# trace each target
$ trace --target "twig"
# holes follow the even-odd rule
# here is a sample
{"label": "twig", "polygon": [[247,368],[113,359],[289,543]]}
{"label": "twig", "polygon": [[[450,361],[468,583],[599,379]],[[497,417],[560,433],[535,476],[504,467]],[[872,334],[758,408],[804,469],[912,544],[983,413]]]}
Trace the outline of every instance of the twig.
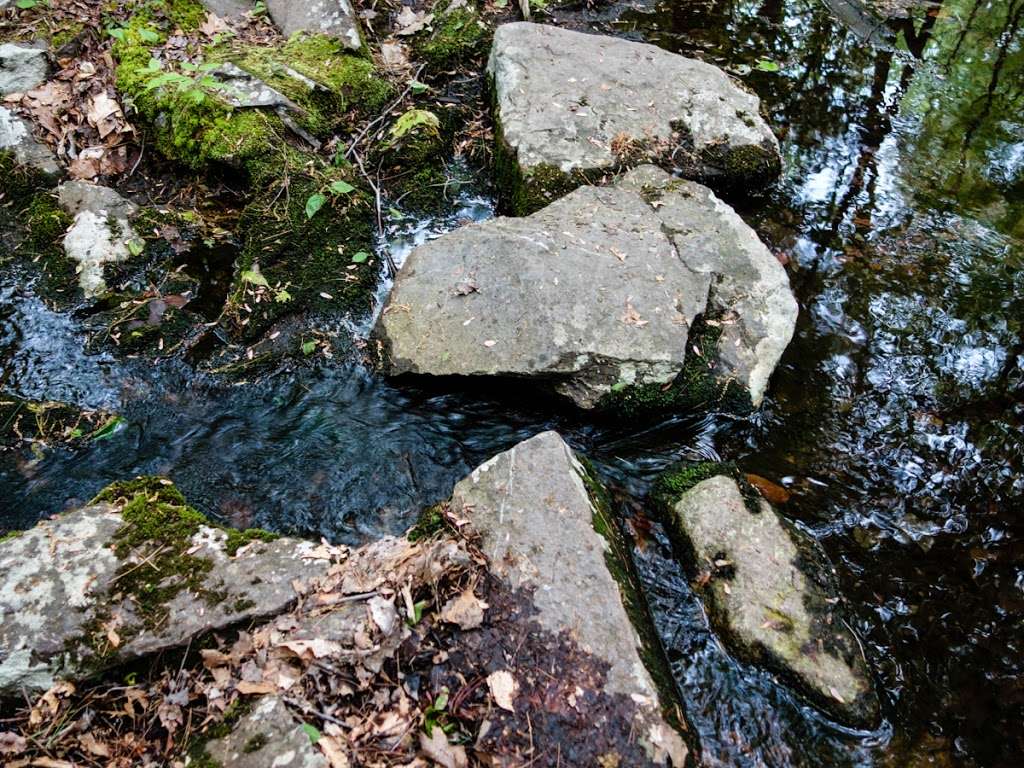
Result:
{"label": "twig", "polygon": [[369,132],[374,127],[385,120],[393,109],[404,101],[405,98],[411,90],[413,83],[418,81],[419,77],[426,64],[422,64],[401,94],[377,117],[368,123],[353,139],[345,153],[345,157],[348,158],[355,152],[356,147]]}

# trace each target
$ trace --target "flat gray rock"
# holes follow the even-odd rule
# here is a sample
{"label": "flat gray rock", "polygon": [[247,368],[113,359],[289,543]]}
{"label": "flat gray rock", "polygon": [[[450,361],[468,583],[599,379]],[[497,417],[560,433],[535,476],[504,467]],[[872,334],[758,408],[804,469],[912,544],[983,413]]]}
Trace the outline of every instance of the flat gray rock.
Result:
{"label": "flat gray rock", "polygon": [[760,403],[772,369],[792,335],[797,310],[784,269],[736,214],[703,186],[675,180],[655,167],[643,167],[612,188],[583,187],[526,218],[499,218],[459,229],[413,250],[400,271],[375,333],[384,343],[384,368],[390,374],[414,373],[436,375],[535,377],[546,382],[584,408],[596,407],[604,395],[636,385],[661,385],[673,381],[682,369],[689,349],[688,334],[696,316],[712,309],[725,318],[724,373],[747,388],[755,405]]}
{"label": "flat gray rock", "polygon": [[49,68],[46,51],[38,48],[23,46],[11,43],[1,43],[0,48],[0,96],[27,91],[37,86],[46,80]]}
{"label": "flat gray rock", "polygon": [[584,470],[569,447],[556,432],[544,432],[485,462],[455,487],[451,507],[458,517],[468,519],[481,537],[480,547],[490,561],[492,571],[512,589],[531,587],[540,625],[553,633],[568,632],[583,649],[608,663],[606,693],[625,695],[638,705],[634,726],[636,736],[654,762],[663,765],[670,757],[676,767],[684,765],[686,749],[678,733],[661,718],[656,687],[639,654],[640,640],[623,605],[620,589],[605,563],[609,544],[594,528],[595,508],[584,480]]}
{"label": "flat gray rock", "polygon": [[123,197],[111,188],[80,180],[70,180],[58,186],[58,202],[69,215],[74,216],[83,211],[106,215],[126,221],[137,213],[138,206]]}
{"label": "flat gray rock", "polygon": [[225,737],[208,742],[205,746],[206,754],[222,768],[327,768],[329,764],[325,757],[313,744],[299,721],[295,719],[282,700],[276,696],[265,696],[257,701],[251,712],[239,720],[230,733]]}
{"label": "flat gray rock", "polygon": [[97,620],[109,624],[120,638],[118,647],[100,661],[105,667],[161,650],[182,646],[201,633],[261,617],[275,615],[289,608],[296,598],[292,581],[309,580],[326,572],[326,560],[305,558],[314,545],[285,537],[269,542],[256,541],[231,556],[225,551],[226,532],[203,525],[192,539],[193,555],[211,562],[203,586],[218,599],[201,599],[184,588],[166,604],[166,620],[153,630],[140,622],[133,598],[112,599],[117,593],[116,577],[125,565],[109,547],[124,523],[119,512],[104,504],[67,513],[0,543],[0,695],[47,689],[56,678],[75,679],[96,660],[84,643],[86,628]]}
{"label": "flat gray rock", "polygon": [[778,668],[797,683],[798,688],[816,703],[853,725],[870,726],[877,722],[879,706],[858,640],[842,619],[828,585],[828,574],[820,572],[826,561],[811,538],[784,523],[768,503],[758,498],[756,514],[744,499],[734,479],[718,475],[691,488],[673,506],[673,524],[691,548],[698,569],[714,574],[703,590],[713,622],[729,642],[743,654]]}
{"label": "flat gray rock", "polygon": [[349,0],[267,0],[266,5],[272,19],[285,35],[289,36],[300,31],[323,34],[338,38],[346,48],[355,51],[360,50],[362,45],[358,21]]}
{"label": "flat gray rock", "polygon": [[33,136],[31,124],[5,107],[0,107],[0,151],[11,151],[16,163],[55,179],[60,175],[61,169],[51,149]]}
{"label": "flat gray rock", "polygon": [[254,3],[249,0],[202,0],[203,6],[219,17],[225,19],[238,19],[254,9]]}
{"label": "flat gray rock", "polygon": [[736,84],[719,68],[648,45],[612,37],[586,34],[534,23],[513,23],[500,26],[495,33],[487,71],[493,83],[500,147],[510,155],[534,195],[544,196],[552,171],[593,175],[646,161],[682,170],[683,175],[733,186],[760,183],[778,175],[781,159],[777,140],[760,115],[759,98]]}

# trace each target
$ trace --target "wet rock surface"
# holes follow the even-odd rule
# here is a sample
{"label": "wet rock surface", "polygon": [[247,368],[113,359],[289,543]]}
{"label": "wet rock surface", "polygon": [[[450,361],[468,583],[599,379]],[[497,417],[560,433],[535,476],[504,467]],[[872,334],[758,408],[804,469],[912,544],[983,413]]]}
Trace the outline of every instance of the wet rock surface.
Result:
{"label": "wet rock surface", "polygon": [[[290,539],[255,541],[231,555],[226,548],[227,532],[202,525],[191,541],[189,556],[202,563],[202,596],[185,584],[160,610],[160,621],[146,623],[139,597],[121,593],[118,585],[131,571],[146,567],[146,560],[132,552],[121,558],[112,547],[125,522],[119,510],[104,503],[61,515],[0,543],[0,695],[12,695],[21,690],[46,690],[56,678],[75,679],[122,661],[185,644],[201,633],[286,610],[297,598],[292,582],[310,579],[326,570],[322,560],[304,558],[314,545]],[[154,575],[162,587],[172,586],[163,580],[184,580],[182,572]],[[102,626],[104,648],[100,652],[90,634],[97,631],[97,624]]]}
{"label": "wet rock surface", "polygon": [[12,43],[1,43],[0,48],[0,95],[22,92],[33,88],[43,82],[46,78],[49,69],[46,51],[39,48],[25,46]]}
{"label": "wet rock surface", "polygon": [[58,189],[58,202],[74,220],[63,241],[65,255],[77,265],[78,282],[86,298],[93,298],[105,292],[107,287],[104,277],[105,266],[125,261],[131,257],[131,244],[140,242],[128,219],[137,211],[137,206],[122,197],[112,189],[79,181],[69,181]]}
{"label": "wet rock surface", "polygon": [[223,768],[327,768],[328,763],[325,757],[313,744],[299,721],[294,718],[282,700],[276,696],[267,696],[256,702],[251,712],[243,717],[227,736],[208,742],[205,747],[210,758]]}
{"label": "wet rock surface", "polygon": [[761,117],[758,97],[738,86],[718,67],[664,51],[654,46],[531,23],[511,23],[497,28],[487,70],[492,81],[500,151],[506,152],[525,190],[513,207],[524,213],[551,199],[552,188],[564,187],[566,173],[593,176],[648,160],[682,170],[686,176],[734,185],[757,184],[777,176],[781,162],[777,140]]}
{"label": "wet rock surface", "polygon": [[783,268],[738,216],[704,186],[675,180],[656,168],[645,166],[610,188],[583,187],[527,218],[501,218],[463,228],[416,249],[403,266],[376,330],[385,347],[387,372],[396,374],[529,376],[544,379],[582,408],[594,408],[605,395],[638,385],[664,385],[676,379],[688,355],[688,336],[696,317],[711,310],[720,316],[725,338],[722,375],[743,384],[755,405],[761,401],[769,376],[793,332],[797,309]]}
{"label": "wet rock surface", "polygon": [[31,124],[5,107],[0,107],[0,152],[7,151],[11,153],[16,163],[54,179],[60,175],[61,169],[51,149],[33,136]]}
{"label": "wet rock surface", "polygon": [[719,474],[698,484],[681,496],[671,509],[671,522],[691,551],[697,569],[711,577],[704,588],[711,618],[735,649],[747,656],[769,663],[795,682],[799,690],[828,711],[854,725],[872,727],[879,718],[879,705],[859,642],[842,617],[824,568],[829,567],[811,538],[783,522],[767,501],[745,499],[735,480]]}
{"label": "wet rock surface", "polygon": [[266,4],[268,12],[275,23],[285,35],[289,36],[297,32],[321,33],[337,38],[350,50],[357,51],[362,47],[358,21],[349,0],[269,0]]}
{"label": "wet rock surface", "polygon": [[[481,538],[480,548],[490,560],[492,572],[512,590],[532,589],[538,624],[552,633],[569,633],[582,649],[608,665],[605,692],[629,696],[637,706],[634,725],[636,737],[655,764],[683,765],[686,749],[678,733],[662,718],[657,689],[641,657],[639,637],[624,606],[621,591],[607,564],[609,542],[595,530],[596,509],[584,478],[585,471],[567,444],[554,432],[544,432],[485,462],[455,488],[451,506],[457,517],[468,519]],[[622,724],[594,722],[589,727],[598,730],[617,728]]]}

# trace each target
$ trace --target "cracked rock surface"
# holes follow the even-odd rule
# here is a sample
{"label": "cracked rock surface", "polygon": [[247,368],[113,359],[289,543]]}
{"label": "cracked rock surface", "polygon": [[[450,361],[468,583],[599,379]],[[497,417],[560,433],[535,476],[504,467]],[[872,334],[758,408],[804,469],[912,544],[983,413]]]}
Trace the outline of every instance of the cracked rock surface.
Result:
{"label": "cracked rock surface", "polygon": [[400,271],[375,333],[383,343],[385,370],[391,374],[534,377],[546,381],[581,407],[594,408],[606,394],[636,385],[665,384],[676,379],[686,361],[689,333],[696,317],[712,308],[724,317],[724,374],[744,385],[755,405],[761,401],[770,374],[792,335],[797,310],[784,269],[733,210],[701,185],[677,180],[649,165],[630,173],[614,187],[583,187],[526,218],[500,218],[464,227],[414,249]]}

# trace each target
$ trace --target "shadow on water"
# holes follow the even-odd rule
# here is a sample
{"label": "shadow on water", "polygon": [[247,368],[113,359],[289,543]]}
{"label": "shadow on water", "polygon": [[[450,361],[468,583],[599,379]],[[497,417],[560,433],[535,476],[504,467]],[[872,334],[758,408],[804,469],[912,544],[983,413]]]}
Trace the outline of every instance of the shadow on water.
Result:
{"label": "shadow on water", "polygon": [[[455,481],[477,463],[542,429],[558,428],[619,487],[651,608],[708,765],[833,766],[1016,765],[1024,751],[1024,538],[1024,247],[1024,0],[952,0],[908,7],[907,16],[882,23],[853,0],[663,1],[555,12],[558,21],[649,41],[723,66],[758,93],[784,147],[786,175],[779,185],[736,205],[787,266],[802,308],[797,334],[773,380],[772,396],[754,420],[676,419],[637,431],[594,423],[525,392],[495,387],[460,390],[381,381],[357,367],[306,367],[246,386],[227,387],[166,365],[159,369],[85,354],[74,322],[48,310],[15,280],[0,286],[0,354],[5,382],[23,396],[56,398],[123,411],[127,424],[114,438],[77,452],[0,457],[0,525],[22,525],[89,497],[107,481],[143,472],[169,474],[202,510],[238,525],[254,524],[353,542],[404,529],[422,506],[446,497]],[[822,718],[764,671],[736,661],[708,629],[705,615],[658,524],[645,519],[642,501],[653,477],[674,460],[720,457],[780,482],[793,493],[782,511],[817,536],[832,557],[858,633],[886,694],[886,724],[874,733],[849,732]],[[396,223],[388,237],[396,261],[417,241],[493,212],[486,196],[463,199],[443,221]]]}

